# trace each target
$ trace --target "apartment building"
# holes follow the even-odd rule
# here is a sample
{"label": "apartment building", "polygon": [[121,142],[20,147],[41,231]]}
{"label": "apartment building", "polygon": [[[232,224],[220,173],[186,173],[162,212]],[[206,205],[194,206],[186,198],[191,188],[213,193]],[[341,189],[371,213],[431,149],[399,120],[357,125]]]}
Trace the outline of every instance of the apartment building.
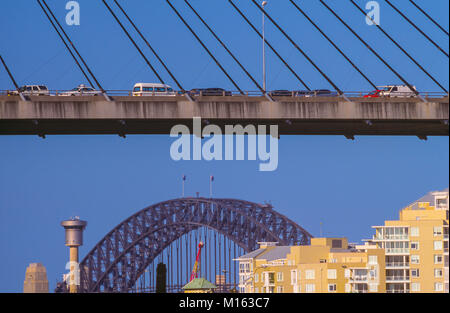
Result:
{"label": "apartment building", "polygon": [[260,243],[260,248],[237,259],[239,263],[240,276],[239,291],[245,293],[345,293],[356,292],[360,293],[373,292],[385,292],[385,281],[384,262],[385,258],[384,250],[368,244],[359,246],[350,246],[346,238],[312,238],[310,246],[278,246],[274,243]]}
{"label": "apartment building", "polygon": [[373,226],[375,234],[369,243],[385,250],[386,278],[386,292],[390,293],[439,292],[449,292],[449,253],[448,249],[449,217],[448,188],[442,191],[431,192],[400,211],[399,220],[385,222],[384,226]]}

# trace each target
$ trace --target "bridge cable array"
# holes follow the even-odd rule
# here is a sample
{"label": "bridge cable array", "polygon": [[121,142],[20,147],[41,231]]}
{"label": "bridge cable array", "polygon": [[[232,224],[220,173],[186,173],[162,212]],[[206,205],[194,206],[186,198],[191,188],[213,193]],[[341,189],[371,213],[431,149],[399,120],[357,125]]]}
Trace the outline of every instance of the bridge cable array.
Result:
{"label": "bridge cable array", "polygon": [[[270,43],[267,39],[264,38],[265,44],[271,49],[274,53],[282,62],[296,78],[308,91],[311,91],[310,87],[303,81],[300,77],[293,69],[284,59]],[[243,12],[230,0],[229,1],[229,2],[232,6],[249,25],[258,35],[262,40],[263,38],[263,37],[259,30],[254,26]]]}
{"label": "bridge cable array", "polygon": [[445,55],[449,58],[449,54],[434,41],[423,31],[413,22],[403,13],[395,6],[388,0],[385,0],[386,3],[390,6],[403,18],[419,32],[431,43],[439,50]]}
{"label": "bridge cable array", "polygon": [[[101,85],[95,76],[90,69],[74,44],[70,39],[70,38],[67,34],[64,29],[56,18],[49,6],[47,4],[45,0],[36,0],[54,28],[79,67],[87,80],[93,87],[93,85],[88,76],[82,68],[80,64],[70,49],[67,43],[68,42],[71,46],[91,76],[94,80],[98,88],[100,89],[106,100],[110,101],[110,99]],[[65,39],[63,37],[56,26],[54,22],[55,22],[64,35]],[[48,11],[48,14],[43,6],[42,3],[43,3]],[[48,15],[49,12],[52,18]],[[66,43],[65,38],[67,41]]]}
{"label": "bridge cable array", "polygon": [[27,101],[26,100],[24,96],[20,90],[20,89],[14,77],[8,67],[2,56],[0,54],[0,60],[8,74],[11,80],[20,96],[23,101]]}
{"label": "bridge cable array", "polygon": [[449,36],[449,32],[444,29],[441,25],[426,12],[418,5],[412,0],[408,0],[423,14],[433,23],[443,32],[448,36]]}
{"label": "bridge cable array", "polygon": [[331,12],[349,31],[357,38],[361,41],[366,48],[367,48],[381,61],[406,85],[417,95],[419,94],[405,78],[400,74],[371,47],[363,38],[341,18],[337,13],[322,0],[319,0],[321,4]]}
{"label": "bridge cable array", "polygon": [[232,53],[219,37],[216,34],[206,22],[199,14],[191,5],[187,0],[184,0],[184,1],[199,19],[211,33],[222,46],[246,74],[249,78],[264,95],[270,99],[268,100],[274,101],[271,97],[267,95],[266,90],[264,90],[248,71],[246,69],[233,53]]}
{"label": "bridge cable array", "polygon": [[150,44],[149,42],[139,29],[132,20],[123,8],[118,2],[117,0],[114,0],[114,2],[124,15],[133,27],[143,40],[155,56],[165,69],[181,91],[184,92],[185,90],[173,74],[168,67],[155,50]]}
{"label": "bridge cable array", "polygon": [[223,67],[220,63],[214,56],[212,53],[203,42],[182,16],[176,9],[169,0],[165,0],[171,8],[176,14],[178,17],[189,30],[210,56],[213,59],[217,65],[231,82],[238,90],[243,96],[245,94],[244,93],[240,87],[237,84]]}
{"label": "bridge cable array", "polygon": [[[370,18],[374,25],[388,38],[409,58],[411,60],[430,78],[432,79],[434,83],[438,85],[444,92],[448,93],[448,90],[439,83],[436,78],[432,76],[429,72],[424,69],[422,65],[421,65],[394,39],[379,25],[371,18]],[[366,16],[366,14],[362,8],[357,5],[354,1],[355,0],[350,0],[350,1],[360,12]]]}
{"label": "bridge cable array", "polygon": [[112,9],[111,8],[106,2],[105,0],[102,0],[103,3],[119,25],[133,44],[147,64],[153,72],[158,79],[161,84],[165,84],[164,80],[163,79],[159,74],[145,55],[131,36]]}
{"label": "bridge cable array", "polygon": [[[344,94],[334,82],[322,71],[314,61],[310,58],[306,52],[302,50],[299,46],[279,25],[263,8],[261,8],[255,0],[251,0],[256,7],[268,18],[289,41],[309,62],[333,87],[338,93],[340,95],[344,95]],[[228,0],[231,1],[233,0]]]}
{"label": "bridge cable array", "polygon": [[355,69],[374,89],[377,89],[377,87],[362,71],[359,67],[355,65],[347,55],[334,43],[332,39],[330,39],[320,27],[302,10],[293,0],[289,0],[300,13],[318,30],[325,39],[331,43],[331,44]]}

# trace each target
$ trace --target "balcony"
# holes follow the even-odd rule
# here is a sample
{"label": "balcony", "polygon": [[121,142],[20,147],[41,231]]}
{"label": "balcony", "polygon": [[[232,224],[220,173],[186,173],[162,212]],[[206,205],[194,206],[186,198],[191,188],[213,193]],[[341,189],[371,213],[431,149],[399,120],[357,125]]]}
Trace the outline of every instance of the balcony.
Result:
{"label": "balcony", "polygon": [[386,254],[408,254],[410,253],[410,249],[408,248],[386,248],[385,250]]}
{"label": "balcony", "polygon": [[398,282],[409,281],[410,279],[410,277],[408,276],[387,276],[386,279],[386,281],[390,281],[393,282],[391,281]]}
{"label": "balcony", "polygon": [[410,293],[410,290],[408,289],[403,290],[401,289],[395,289],[389,290],[390,289],[386,290],[386,293]]}
{"label": "balcony", "polygon": [[383,235],[377,235],[373,236],[373,240],[379,241],[388,240],[409,240],[409,236],[404,234],[405,235],[387,235],[381,236]]}
{"label": "balcony", "polygon": [[360,276],[356,276],[350,277],[350,280],[357,282],[363,282],[367,281],[368,277],[366,276],[358,275]]}
{"label": "balcony", "polygon": [[405,262],[390,262],[386,263],[386,268],[409,268],[409,263]]}

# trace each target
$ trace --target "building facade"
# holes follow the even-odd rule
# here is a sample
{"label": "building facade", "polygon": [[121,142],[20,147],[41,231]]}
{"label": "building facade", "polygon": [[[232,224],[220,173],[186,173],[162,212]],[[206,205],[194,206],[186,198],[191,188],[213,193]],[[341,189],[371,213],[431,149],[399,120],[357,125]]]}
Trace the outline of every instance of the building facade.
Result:
{"label": "building facade", "polygon": [[385,250],[386,258],[386,289],[387,293],[444,292],[449,292],[449,252],[448,248],[449,220],[448,188],[442,191],[431,192],[408,206],[401,210],[399,220],[385,222],[384,226],[373,226],[375,234],[369,242]]}
{"label": "building facade", "polygon": [[385,221],[384,226],[373,226],[375,233],[372,239],[366,240],[365,245],[349,245],[345,238],[312,238],[310,246],[278,246],[274,243],[260,243],[260,248],[237,259],[239,263],[239,292],[248,293],[372,293],[449,293],[449,192],[448,188],[441,191],[431,192],[400,211],[399,220]]}
{"label": "building facade", "polygon": [[385,292],[384,262],[385,258],[384,250],[367,244],[362,246],[349,246],[346,238],[312,238],[310,246],[278,246],[274,243],[260,243],[260,249],[242,256],[238,259],[240,276],[239,291],[245,293],[347,293]]}
{"label": "building facade", "polygon": [[26,271],[23,290],[24,293],[49,293],[49,286],[47,278],[46,269],[41,263],[32,263],[27,267]]}

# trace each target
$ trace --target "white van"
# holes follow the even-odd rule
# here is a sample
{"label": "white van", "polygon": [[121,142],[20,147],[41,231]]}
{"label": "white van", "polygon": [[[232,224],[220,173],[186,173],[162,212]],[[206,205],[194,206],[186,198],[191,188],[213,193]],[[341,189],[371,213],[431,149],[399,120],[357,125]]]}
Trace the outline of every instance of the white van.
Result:
{"label": "white van", "polygon": [[134,85],[133,92],[133,96],[176,96],[176,92],[173,89],[173,88],[168,85],[164,84],[152,83],[137,83]]}
{"label": "white van", "polygon": [[416,87],[414,86],[410,86],[415,90],[411,90],[408,86],[404,85],[390,85],[386,86],[381,86],[377,88],[380,90],[379,95],[381,97],[415,97],[416,95]]}

